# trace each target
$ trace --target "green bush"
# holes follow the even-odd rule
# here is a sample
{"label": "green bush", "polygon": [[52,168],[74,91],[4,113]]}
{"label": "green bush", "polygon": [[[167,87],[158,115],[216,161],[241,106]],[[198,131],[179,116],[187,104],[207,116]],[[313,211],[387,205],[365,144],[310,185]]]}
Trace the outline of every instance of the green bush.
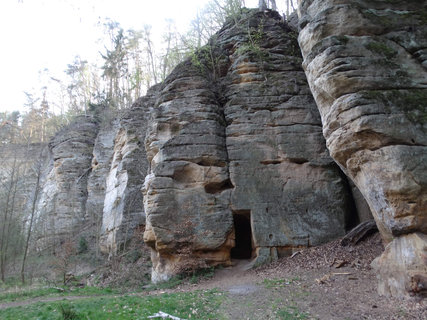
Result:
{"label": "green bush", "polygon": [[74,311],[73,307],[67,304],[60,304],[60,309],[61,315],[63,320],[76,320],[80,319],[80,318],[76,311]]}
{"label": "green bush", "polygon": [[88,245],[87,241],[84,237],[80,237],[79,241],[78,252],[79,254],[84,253],[88,251]]}

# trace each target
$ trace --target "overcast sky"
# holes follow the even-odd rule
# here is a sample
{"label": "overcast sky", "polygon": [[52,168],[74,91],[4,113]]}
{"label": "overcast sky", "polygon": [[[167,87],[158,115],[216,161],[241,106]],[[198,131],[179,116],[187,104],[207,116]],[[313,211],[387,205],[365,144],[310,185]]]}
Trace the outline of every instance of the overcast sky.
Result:
{"label": "overcast sky", "polygon": [[[60,76],[66,68],[67,64],[71,63],[76,55],[80,55],[84,59],[92,61],[97,57],[99,48],[97,41],[101,35],[101,29],[97,24],[102,23],[107,17],[120,23],[124,29],[142,29],[145,24],[153,25],[153,35],[162,31],[165,19],[170,18],[175,21],[180,31],[184,31],[196,13],[198,8],[202,7],[209,0],[53,0],[0,0],[0,37],[1,41],[0,58],[0,111],[22,110],[25,99],[24,91],[39,90],[40,86],[38,71],[47,68],[53,75]],[[257,4],[258,0],[246,0],[246,6],[253,7]]]}

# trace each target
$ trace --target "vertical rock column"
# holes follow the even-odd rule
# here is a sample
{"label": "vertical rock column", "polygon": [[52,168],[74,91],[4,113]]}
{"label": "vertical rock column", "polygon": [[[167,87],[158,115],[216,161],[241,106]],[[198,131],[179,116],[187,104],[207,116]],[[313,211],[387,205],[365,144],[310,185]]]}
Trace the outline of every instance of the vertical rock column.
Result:
{"label": "vertical rock column", "polygon": [[[87,183],[89,174],[91,170],[91,164],[93,153],[93,148],[99,127],[97,122],[93,117],[87,116],[82,116],[77,118],[74,122],[55,135],[52,139],[49,145],[53,158],[53,167],[48,175],[47,180],[42,191],[41,198],[38,209],[39,215],[45,215],[47,220],[45,233],[47,238],[53,237],[63,240],[77,232],[76,227],[80,233],[81,229],[85,217],[87,196]],[[51,204],[44,201],[50,199]],[[49,206],[44,207],[45,204]]]}
{"label": "vertical rock column", "polygon": [[126,113],[121,118],[115,132],[114,142],[114,146],[111,150],[111,157],[109,163],[108,169],[104,177],[105,185],[105,197],[103,202],[102,217],[102,223],[100,233],[100,248],[102,252],[111,255],[116,254],[118,250],[123,249],[126,244],[134,235],[135,230],[140,226],[145,224],[145,217],[142,192],[141,191],[148,168],[148,164],[144,144],[147,125],[146,122],[147,116],[146,111],[153,98],[153,89],[145,97],[138,99]]}
{"label": "vertical rock column", "polygon": [[95,143],[93,150],[92,169],[88,178],[87,188],[88,190],[88,198],[86,204],[86,215],[85,219],[90,226],[85,235],[91,241],[87,241],[98,250],[100,245],[101,227],[106,189],[106,178],[110,170],[114,149],[114,140],[118,130],[119,124],[118,120],[111,121],[113,122],[106,121],[102,123],[97,137]]}
{"label": "vertical rock column", "polygon": [[322,118],[324,136],[332,156],[359,188],[369,205],[385,242],[389,244],[381,257],[377,258],[373,265],[378,272],[380,293],[388,295],[423,295],[427,290],[427,73],[427,1],[304,0],[299,2],[300,30],[299,41],[304,59],[303,65]]}
{"label": "vertical rock column", "polygon": [[192,268],[203,267],[200,263],[205,262],[209,265],[225,264],[229,263],[229,253],[232,243],[228,240],[232,230],[232,215],[229,207],[230,189],[225,142],[225,124],[210,83],[200,75],[200,70],[188,61],[177,67],[164,83],[159,94],[159,98],[150,110],[151,117],[147,133],[146,144],[147,155],[150,166],[150,173],[145,180],[144,197],[147,220],[144,240],[152,249],[152,260],[153,264],[152,281],[166,280],[173,275]]}

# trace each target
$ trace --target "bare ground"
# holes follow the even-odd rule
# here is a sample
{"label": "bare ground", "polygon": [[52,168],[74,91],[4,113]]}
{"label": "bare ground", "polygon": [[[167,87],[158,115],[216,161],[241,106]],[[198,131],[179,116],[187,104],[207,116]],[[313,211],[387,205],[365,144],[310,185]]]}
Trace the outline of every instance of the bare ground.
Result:
{"label": "bare ground", "polygon": [[307,319],[343,320],[376,319],[392,320],[397,319],[412,319],[423,320],[427,319],[427,301],[417,301],[382,297],[377,294],[377,279],[370,265],[373,259],[382,253],[383,247],[379,234],[375,234],[366,240],[355,246],[349,247],[342,247],[339,240],[314,248],[304,250],[292,257],[284,258],[273,264],[254,270],[244,271],[244,262],[240,262],[234,268],[219,270],[213,278],[193,286],[188,286],[176,289],[175,291],[214,288],[218,288],[228,293],[226,301],[223,306],[223,313],[230,319],[279,319],[278,314],[279,310],[284,310],[289,313],[295,312],[304,313]]}
{"label": "bare ground", "polygon": [[[337,320],[381,319],[385,320],[404,319],[427,320],[427,301],[420,301],[388,298],[379,296],[376,291],[377,279],[370,265],[371,261],[384,250],[377,233],[356,246],[350,247],[342,247],[338,240],[322,246],[303,250],[292,257],[283,258],[275,263],[255,270],[244,271],[248,261],[237,260],[234,267],[217,270],[213,278],[194,284],[185,283],[174,289],[157,291],[146,293],[140,293],[136,295],[159,294],[166,292],[181,292],[219,288],[226,296],[220,310],[224,317],[232,320],[245,319],[263,320],[268,319],[281,319],[280,315],[289,315],[289,319],[314,319]],[[17,303],[0,304],[0,309],[17,305],[26,305],[41,301],[55,301],[56,298],[41,298]],[[76,297],[60,297],[60,299],[82,299],[86,297]]]}

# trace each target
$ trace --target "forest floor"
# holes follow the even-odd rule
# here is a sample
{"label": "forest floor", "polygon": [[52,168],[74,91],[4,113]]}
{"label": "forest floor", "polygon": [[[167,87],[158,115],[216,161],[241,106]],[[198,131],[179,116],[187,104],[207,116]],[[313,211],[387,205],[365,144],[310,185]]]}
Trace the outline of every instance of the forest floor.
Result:
{"label": "forest floor", "polygon": [[[342,247],[338,240],[319,247],[303,250],[291,257],[284,258],[272,264],[258,269],[245,271],[246,261],[235,261],[235,266],[217,270],[211,278],[201,280],[195,284],[185,281],[170,289],[155,288],[154,290],[114,295],[115,307],[120,305],[116,302],[128,299],[144,299],[156,297],[159,301],[158,305],[145,301],[158,311],[168,312],[183,319],[250,319],[260,320],[267,319],[349,319],[353,320],[366,319],[427,319],[427,301],[419,301],[388,298],[379,296],[376,291],[377,279],[370,265],[371,261],[383,251],[380,237],[376,234],[355,246]],[[60,300],[70,301],[79,309],[79,301],[89,300],[89,296],[41,297],[4,303],[0,302],[0,319],[2,319],[2,311],[26,308],[36,304],[45,306]],[[138,317],[113,317],[110,319],[146,319],[151,311],[140,312]],[[179,301],[172,300],[171,305],[176,304],[176,310],[170,308],[164,300],[179,297]],[[104,305],[112,295],[98,295],[90,299],[104,299]],[[5,314],[5,319],[13,319],[13,312]],[[87,316],[83,319],[101,319],[101,316],[93,317]],[[179,309],[181,303],[188,304]],[[47,317],[40,319],[52,319]]]}

